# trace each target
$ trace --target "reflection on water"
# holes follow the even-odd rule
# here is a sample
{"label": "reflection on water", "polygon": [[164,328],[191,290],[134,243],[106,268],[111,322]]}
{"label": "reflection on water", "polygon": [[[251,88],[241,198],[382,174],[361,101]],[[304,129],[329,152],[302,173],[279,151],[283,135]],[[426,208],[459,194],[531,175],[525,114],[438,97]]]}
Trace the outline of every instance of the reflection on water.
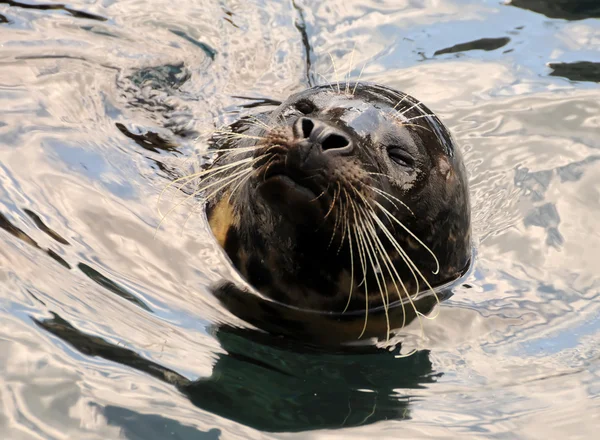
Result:
{"label": "reflection on water", "polygon": [[440,374],[433,373],[427,351],[421,351],[409,357],[397,359],[398,351],[363,349],[364,353],[356,353],[357,349],[344,351],[320,350],[251,330],[238,329],[226,326],[216,329],[215,336],[225,353],[218,355],[210,377],[191,381],[176,372],[144,358],[132,350],[114,345],[101,338],[80,332],[57,314],[52,319],[34,320],[37,325],[60,338],[85,355],[99,357],[136,369],[175,386],[197,406],[212,413],[263,431],[291,432],[327,428],[341,428],[370,424],[382,420],[402,420],[410,417],[410,395],[398,395],[395,390],[400,389],[408,390],[422,387],[435,381]]}
{"label": "reflection on water", "polygon": [[474,50],[479,50],[492,51],[500,48],[506,45],[510,42],[510,38],[504,37],[502,38],[486,38],[480,39],[466,43],[458,44],[448,48],[437,50],[433,55],[440,55],[452,53],[456,53],[469,51]]}
{"label": "reflection on water", "polygon": [[511,0],[511,5],[522,8],[531,10],[551,18],[561,18],[569,20],[577,20],[589,18],[600,18],[600,6],[596,0],[580,0],[576,1],[570,0]]}
{"label": "reflection on water", "polygon": [[550,63],[549,66],[553,71],[550,75],[564,77],[574,81],[588,81],[600,83],[600,63],[581,61],[583,62],[563,63]]}
{"label": "reflection on water", "polygon": [[14,1],[15,0],[0,0],[0,4],[6,4],[14,7],[27,9],[48,10],[60,10],[66,12],[74,17],[102,21],[106,21],[107,19],[103,17],[89,13],[73,9],[67,7],[63,4],[50,3],[32,4]]}
{"label": "reflection on water", "polygon": [[[568,1],[514,0],[508,5],[492,1],[444,0],[434,3],[360,0],[272,2],[196,1],[173,5],[162,0],[64,3],[0,1],[0,381],[0,430],[6,438],[183,438],[373,438],[474,437],[593,438],[599,410],[600,332],[597,213],[600,208],[599,5],[593,0]],[[156,208],[157,196],[169,183],[201,162],[206,132],[240,117],[255,114],[314,82],[345,80],[346,75],[395,87],[418,97],[443,118],[462,146],[470,174],[478,257],[472,274],[440,308],[436,320],[411,323],[386,346],[325,349],[256,331],[224,309],[210,289],[224,278],[236,278],[192,202],[183,204],[162,223]],[[166,191],[163,213],[186,196]],[[414,349],[415,355],[397,358],[396,354]]]}

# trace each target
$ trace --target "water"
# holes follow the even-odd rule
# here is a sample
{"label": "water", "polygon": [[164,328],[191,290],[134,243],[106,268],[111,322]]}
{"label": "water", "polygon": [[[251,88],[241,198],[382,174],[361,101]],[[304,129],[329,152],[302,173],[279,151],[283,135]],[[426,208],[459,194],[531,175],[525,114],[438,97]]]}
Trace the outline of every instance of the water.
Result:
{"label": "water", "polygon": [[[513,0],[513,6],[496,1],[439,0],[249,1],[77,0],[64,4],[1,0],[0,11],[0,429],[3,439],[96,439],[443,438],[593,438],[600,423],[600,289],[597,218],[600,209],[600,10],[596,1]],[[433,321],[424,321],[424,338],[416,321],[397,337],[403,352],[417,346],[419,353],[406,358],[393,357],[401,349],[343,353],[312,349],[252,331],[221,307],[207,288],[228,270],[200,215],[188,205],[171,213],[155,236],[160,217],[155,208],[159,192],[187,165],[199,145],[193,140],[214,125],[253,111],[257,101],[238,97],[280,99],[315,82],[335,80],[329,53],[336,62],[338,76],[360,78],[395,87],[421,99],[445,120],[463,149],[470,174],[477,253],[474,269]]]}

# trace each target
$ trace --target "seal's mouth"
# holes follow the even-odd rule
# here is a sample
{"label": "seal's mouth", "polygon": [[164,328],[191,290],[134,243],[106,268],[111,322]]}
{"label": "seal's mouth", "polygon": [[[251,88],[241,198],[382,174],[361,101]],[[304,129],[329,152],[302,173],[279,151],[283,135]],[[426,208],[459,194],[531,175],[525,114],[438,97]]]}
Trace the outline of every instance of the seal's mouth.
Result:
{"label": "seal's mouth", "polygon": [[269,177],[265,182],[270,184],[274,184],[286,189],[287,193],[288,191],[294,192],[297,197],[304,197],[308,198],[312,200],[316,198],[316,194],[309,188],[300,184],[288,175],[282,174],[277,174]]}
{"label": "seal's mouth", "polygon": [[266,191],[280,194],[282,196],[293,197],[296,202],[303,198],[307,201],[313,201],[317,199],[317,195],[323,191],[315,181],[314,176],[310,176],[299,170],[286,166],[285,161],[278,161],[267,166],[264,172],[260,173],[258,177],[259,186],[263,193]]}

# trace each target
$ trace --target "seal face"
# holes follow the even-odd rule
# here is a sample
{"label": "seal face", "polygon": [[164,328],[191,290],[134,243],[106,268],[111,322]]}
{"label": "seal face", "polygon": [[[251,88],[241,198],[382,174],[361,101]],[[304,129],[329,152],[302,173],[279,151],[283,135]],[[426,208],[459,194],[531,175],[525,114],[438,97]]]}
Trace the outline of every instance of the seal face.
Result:
{"label": "seal face", "polygon": [[467,269],[471,258],[470,211],[467,178],[460,152],[442,122],[419,101],[405,94],[380,85],[355,83],[341,90],[335,85],[318,86],[293,95],[273,111],[236,123],[231,132],[217,134],[214,139],[216,158],[206,171],[200,185],[206,195],[206,213],[213,233],[237,269],[253,287],[276,302],[299,308],[334,313],[353,312],[387,306],[400,299],[410,299],[420,292],[456,279]]}

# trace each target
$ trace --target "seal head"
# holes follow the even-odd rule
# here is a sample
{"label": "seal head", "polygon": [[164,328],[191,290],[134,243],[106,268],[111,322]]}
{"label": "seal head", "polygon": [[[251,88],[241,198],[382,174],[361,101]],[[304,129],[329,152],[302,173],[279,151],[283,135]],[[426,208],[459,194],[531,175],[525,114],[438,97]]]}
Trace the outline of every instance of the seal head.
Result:
{"label": "seal head", "polygon": [[215,136],[216,157],[201,184],[207,194],[206,212],[213,233],[237,269],[254,288],[274,301],[298,308],[335,313],[358,311],[388,306],[395,301],[413,298],[421,292],[456,279],[467,269],[471,257],[470,212],[467,179],[461,155],[448,131],[439,119],[419,101],[403,93],[376,84],[349,84],[344,91],[333,85],[318,86],[291,96],[272,112],[239,121],[230,132]]}

